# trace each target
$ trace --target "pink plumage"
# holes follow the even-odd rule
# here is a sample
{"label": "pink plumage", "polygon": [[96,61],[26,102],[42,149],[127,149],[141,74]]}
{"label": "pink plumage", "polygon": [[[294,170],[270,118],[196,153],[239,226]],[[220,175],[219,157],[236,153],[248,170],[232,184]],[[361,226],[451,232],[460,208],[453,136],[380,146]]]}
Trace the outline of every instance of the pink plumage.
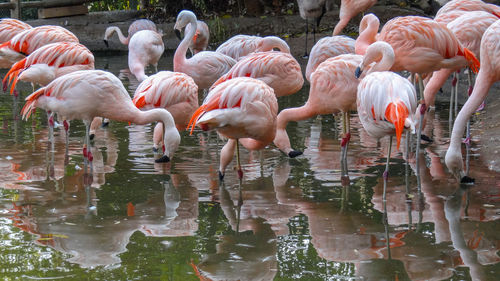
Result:
{"label": "pink plumage", "polygon": [[[481,11],[475,11],[471,12],[465,12],[454,20],[447,24],[447,28],[452,31],[463,46],[468,49],[478,58],[480,57],[480,49],[481,39],[484,33],[490,25],[497,21],[497,17],[487,12]],[[435,102],[435,96],[452,72],[458,70],[462,67],[458,67],[454,68],[442,69],[435,72],[425,87],[424,93],[426,105],[433,106]]]}
{"label": "pink plumage", "polygon": [[275,48],[282,52],[290,53],[290,49],[287,43],[283,40],[275,36],[269,36],[263,37],[247,35],[237,35],[232,37],[220,45],[215,51],[224,54],[237,60],[251,53],[256,52],[262,52],[271,51]]}
{"label": "pink plumage", "polygon": [[0,20],[0,44],[6,42],[10,40],[16,35],[21,32],[32,28],[30,25],[19,20],[15,19],[7,18],[5,18]]}
{"label": "pink plumage", "polygon": [[105,32],[104,39],[105,43],[108,44],[107,41],[116,31],[120,42],[125,45],[128,45],[130,40],[134,34],[142,30],[149,30],[157,32],[158,31],[155,23],[147,19],[138,19],[131,23],[128,29],[128,34],[126,38],[117,26],[111,26],[107,28]]}
{"label": "pink plumage", "polygon": [[263,81],[273,88],[277,97],[294,94],[302,88],[304,81],[300,66],[293,56],[287,53],[272,51],[267,52],[258,52],[249,54],[240,60],[225,74],[214,83],[211,88],[213,88],[225,81],[238,77],[250,77]]}
{"label": "pink plumage", "polygon": [[73,71],[89,69],[94,69],[94,56],[84,45],[73,42],[58,42],[45,45],[39,48],[22,60],[14,64],[7,74],[4,79],[4,84],[8,81],[14,80],[10,92],[14,89],[18,79],[23,81],[35,83],[44,86],[56,78]]}
{"label": "pink plumage", "polygon": [[355,40],[349,37],[345,36],[329,36],[321,39],[315,44],[311,50],[306,68],[305,76],[308,81],[310,81],[310,76],[322,62],[329,58],[344,54],[354,53],[355,49],[354,46]]}
{"label": "pink plumage", "polygon": [[[194,36],[189,46],[190,52],[191,50],[192,55],[196,54],[202,51],[205,51],[208,45],[210,34],[208,26],[205,22],[198,20],[197,21],[197,28]],[[189,33],[190,28],[191,30],[191,26],[189,23],[185,28],[185,33]]]}
{"label": "pink plumage", "polygon": [[[134,96],[133,101],[136,106],[141,109],[146,110],[153,108],[164,108],[170,112],[174,119],[176,127],[179,131],[185,130],[192,115],[198,107],[198,88],[191,77],[183,73],[167,71],[162,71],[149,77],[140,84],[136,90]],[[155,126],[153,139],[154,141],[154,148],[157,148],[159,143],[161,143],[163,126],[160,123]]]}
{"label": "pink plumage", "polygon": [[215,129],[222,135],[230,139],[221,152],[220,174],[224,174],[225,169],[233,157],[236,146],[236,142],[240,141],[242,145],[251,150],[256,150],[261,149],[271,143],[274,138],[276,130],[276,117],[278,110],[277,100],[273,90],[265,83],[256,79],[244,77],[239,77],[227,81],[217,86],[209,92],[203,103],[192,116],[190,123],[191,131],[197,124],[204,130],[210,130]]}
{"label": "pink plumage", "polygon": [[495,15],[500,18],[500,7],[496,5],[492,4],[486,3],[480,0],[454,0],[448,2],[440,8],[436,14],[436,18],[440,16],[449,12],[458,10],[463,11],[484,11]]}

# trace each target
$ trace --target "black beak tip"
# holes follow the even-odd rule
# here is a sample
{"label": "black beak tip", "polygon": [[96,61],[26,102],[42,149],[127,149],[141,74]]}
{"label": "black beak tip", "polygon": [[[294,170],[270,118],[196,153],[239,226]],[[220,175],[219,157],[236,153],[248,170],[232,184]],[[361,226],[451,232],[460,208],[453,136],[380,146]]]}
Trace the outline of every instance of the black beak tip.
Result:
{"label": "black beak tip", "polygon": [[107,48],[109,48],[109,44],[107,40],[103,40]]}
{"label": "black beak tip", "polygon": [[224,174],[222,172],[218,171],[219,180],[222,181],[223,181],[224,178]]}
{"label": "black beak tip", "polygon": [[460,183],[465,184],[473,184],[475,183],[475,179],[468,176],[465,176],[461,178]]}
{"label": "black beak tip", "polygon": [[288,153],[289,158],[294,158],[298,156],[303,154],[303,152],[301,151],[293,150]]}
{"label": "black beak tip", "polygon": [[361,68],[359,67],[357,67],[355,71],[355,76],[357,79],[361,76],[362,72]]}
{"label": "black beak tip", "polygon": [[93,140],[95,138],[95,134],[90,134],[89,137],[90,140]]}
{"label": "black beak tip", "polygon": [[163,156],[155,160],[156,163],[166,163],[170,161],[170,159],[167,155],[163,155]]}
{"label": "black beak tip", "polygon": [[180,30],[176,29],[174,30],[176,37],[180,40],[182,40],[181,35],[181,34]]}

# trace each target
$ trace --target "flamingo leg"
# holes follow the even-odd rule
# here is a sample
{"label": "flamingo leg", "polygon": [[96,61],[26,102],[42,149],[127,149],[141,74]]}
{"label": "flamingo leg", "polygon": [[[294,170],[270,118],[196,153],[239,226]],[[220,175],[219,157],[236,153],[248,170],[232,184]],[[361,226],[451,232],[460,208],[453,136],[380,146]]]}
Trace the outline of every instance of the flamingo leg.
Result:
{"label": "flamingo leg", "polygon": [[386,199],[386,193],[388,177],[389,169],[389,165],[391,152],[392,144],[392,134],[389,139],[388,151],[386,163],[386,168],[383,174],[383,178],[384,182],[383,187],[383,201],[385,205]]}
{"label": "flamingo leg", "polygon": [[[466,138],[464,141],[467,147],[470,146],[470,141],[471,137],[470,132],[470,117],[467,121],[466,134]],[[473,84],[472,72],[469,68],[468,75],[468,85],[469,83],[468,92],[468,96],[470,96],[472,92],[473,89],[472,82]],[[468,173],[467,174],[468,176]]]}
{"label": "flamingo leg", "polygon": [[[419,126],[417,134],[416,143],[416,171],[417,181],[419,181],[420,177],[420,173],[419,169],[420,165],[419,157],[420,153],[420,148],[422,137],[422,131],[424,119],[424,117],[426,110],[425,100],[422,100],[422,102],[420,106],[420,119]],[[420,96],[423,97],[423,88],[424,88],[422,79],[419,76],[419,88]],[[419,193],[420,191],[420,185],[418,185]]]}
{"label": "flamingo leg", "polygon": [[308,58],[307,44],[308,38],[308,32],[309,34],[308,27],[308,21],[306,17],[306,27],[305,36],[306,34],[305,39],[305,50],[303,58]]}
{"label": "flamingo leg", "polygon": [[454,95],[454,87],[457,83],[457,79],[456,72],[453,73],[452,83],[452,87],[450,95],[450,99],[449,114],[449,130],[451,133],[451,129],[453,125],[453,113]]}
{"label": "flamingo leg", "polygon": [[243,172],[241,166],[240,159],[239,146],[239,142],[237,138],[236,141],[236,149],[237,167],[238,177],[241,183],[243,176]]}
{"label": "flamingo leg", "polygon": [[459,75],[459,71],[456,72],[457,81],[454,86],[454,93],[455,97],[454,104],[454,115],[456,116],[458,112],[458,89]]}
{"label": "flamingo leg", "polygon": [[69,146],[69,121],[68,123],[65,119],[63,122],[63,123],[65,131],[65,164],[68,164]]}

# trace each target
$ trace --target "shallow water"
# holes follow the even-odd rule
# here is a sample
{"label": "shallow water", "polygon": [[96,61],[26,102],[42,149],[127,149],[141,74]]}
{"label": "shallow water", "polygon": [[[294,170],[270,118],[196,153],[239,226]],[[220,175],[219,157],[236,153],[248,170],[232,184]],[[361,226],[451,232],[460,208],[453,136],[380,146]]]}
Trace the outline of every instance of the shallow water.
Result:
{"label": "shallow water", "polygon": [[[216,280],[497,280],[500,270],[498,250],[500,246],[500,174],[489,171],[481,159],[479,140],[473,139],[470,162],[470,174],[476,178],[476,185],[459,187],[441,162],[447,148],[449,135],[447,105],[440,103],[432,114],[426,130],[435,142],[424,146],[420,171],[422,192],[418,194],[414,154],[410,152],[409,167],[404,164],[403,151],[392,153],[387,198],[387,224],[383,224],[382,175],[385,165],[387,140],[376,141],[365,133],[355,115],[352,121],[353,133],[348,153],[349,181],[341,177],[339,134],[340,123],[330,116],[289,124],[288,131],[293,147],[304,151],[304,155],[290,160],[272,145],[259,152],[241,151],[245,179],[240,187],[235,170],[229,167],[224,183],[220,185],[217,174],[219,150],[224,142],[215,135],[197,131],[191,136],[183,131],[181,145],[172,162],[167,164],[155,164],[152,149],[152,126],[140,126],[114,122],[98,132],[92,149],[94,156],[94,175],[90,177],[84,175],[81,151],[84,127],[80,121],[71,121],[69,153],[65,160],[65,131],[57,128],[54,151],[47,145],[46,114],[38,111],[34,120],[22,121],[17,114],[23,103],[6,94],[0,94],[0,114],[3,122],[0,141],[0,275],[3,279],[126,280],[199,280],[200,276]],[[131,94],[138,83],[125,72],[126,56],[101,56],[96,57],[96,69],[107,69],[120,77]],[[280,108],[302,105],[307,98],[308,86],[300,92],[279,100]],[[172,69],[170,56],[160,61],[160,69]],[[21,97],[30,93],[30,85],[20,83]]]}

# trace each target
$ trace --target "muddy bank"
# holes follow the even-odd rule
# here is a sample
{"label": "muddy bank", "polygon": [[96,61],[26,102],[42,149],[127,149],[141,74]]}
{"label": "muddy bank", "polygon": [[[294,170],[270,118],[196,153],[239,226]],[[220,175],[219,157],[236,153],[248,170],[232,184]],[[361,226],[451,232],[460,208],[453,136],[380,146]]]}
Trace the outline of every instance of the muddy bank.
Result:
{"label": "muddy bank", "polygon": [[[106,27],[111,25],[118,26],[126,36],[129,24],[142,16],[136,11],[116,11],[114,12],[95,12],[87,15],[28,21],[32,26],[46,25],[50,24],[63,26],[77,35],[81,43],[85,45],[92,51],[127,51],[127,46],[120,44],[116,35],[109,41],[111,47],[107,48],[102,41]],[[219,18],[223,31],[216,35],[211,34],[212,37],[219,37],[222,41],[236,34],[265,35],[276,35],[285,39],[289,44],[294,55],[303,55],[305,22],[299,15],[279,15],[277,16]],[[375,13],[380,18],[382,23],[396,16],[413,15],[424,15],[423,11],[411,8],[402,8],[395,6],[376,6],[367,11]],[[327,13],[322,19],[316,39],[329,35],[338,21],[338,10]],[[173,21],[156,25],[164,32],[164,41],[166,50],[175,50],[179,42],[173,31]],[[353,37],[357,37],[357,29],[361,16],[356,16],[343,33]],[[309,50],[313,44],[312,36],[310,36]],[[211,49],[216,48],[217,44],[212,41]],[[206,22],[215,21],[206,18]]]}

